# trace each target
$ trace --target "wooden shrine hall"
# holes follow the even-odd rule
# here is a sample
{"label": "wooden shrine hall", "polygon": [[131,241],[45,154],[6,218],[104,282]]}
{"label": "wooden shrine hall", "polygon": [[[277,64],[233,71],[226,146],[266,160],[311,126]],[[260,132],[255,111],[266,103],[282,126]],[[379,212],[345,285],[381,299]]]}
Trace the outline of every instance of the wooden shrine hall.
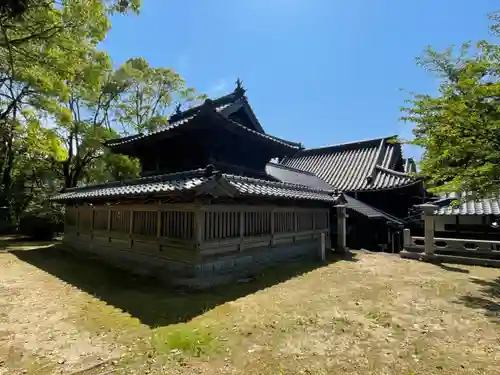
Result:
{"label": "wooden shrine hall", "polygon": [[345,216],[340,206],[338,218],[332,206],[344,202],[342,195],[327,184],[320,186],[285,182],[265,172],[270,159],[291,157],[301,150],[301,145],[266,134],[248,103],[243,87],[239,80],[236,89],[229,94],[184,111],[177,108],[166,127],[158,131],[108,141],[106,145],[113,152],[139,158],[143,175],[136,179],[68,189],[51,199],[66,206],[64,242],[68,248],[96,255],[114,264],[138,272],[150,274],[168,282],[198,287],[203,287],[227,281],[235,277],[242,277],[264,267],[298,257],[319,255],[322,236],[328,245],[332,238],[331,227],[339,228],[338,241],[340,250],[345,244]]}
{"label": "wooden shrine hall", "polygon": [[281,161],[283,167],[312,174],[334,188],[344,193],[349,216],[348,223],[348,246],[355,248],[363,247],[372,250],[399,251],[403,244],[403,228],[410,209],[416,204],[425,202],[425,191],[422,181],[413,177],[411,173],[416,171],[414,160],[403,158],[402,147],[396,136],[380,138],[310,149],[302,149],[290,156],[284,157]]}

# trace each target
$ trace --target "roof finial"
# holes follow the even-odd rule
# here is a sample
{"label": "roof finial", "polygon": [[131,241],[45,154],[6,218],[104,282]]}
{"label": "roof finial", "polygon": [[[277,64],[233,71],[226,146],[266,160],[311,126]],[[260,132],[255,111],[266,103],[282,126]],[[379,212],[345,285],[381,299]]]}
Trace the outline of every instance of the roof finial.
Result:
{"label": "roof finial", "polygon": [[243,95],[246,91],[243,87],[243,83],[241,79],[238,76],[236,83],[236,85],[235,92],[239,93]]}
{"label": "roof finial", "polygon": [[175,110],[175,114],[178,115],[180,115],[182,113],[181,108],[182,107],[181,103],[178,103],[176,106]]}

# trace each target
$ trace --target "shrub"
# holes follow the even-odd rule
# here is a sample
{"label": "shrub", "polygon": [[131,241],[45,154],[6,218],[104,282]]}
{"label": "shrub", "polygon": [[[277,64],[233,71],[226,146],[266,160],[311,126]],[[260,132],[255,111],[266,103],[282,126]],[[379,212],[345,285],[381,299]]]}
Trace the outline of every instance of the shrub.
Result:
{"label": "shrub", "polygon": [[56,233],[61,231],[62,221],[58,216],[51,212],[47,212],[45,213],[33,213],[27,214],[20,218],[19,227],[19,232],[24,235],[37,240],[52,240]]}

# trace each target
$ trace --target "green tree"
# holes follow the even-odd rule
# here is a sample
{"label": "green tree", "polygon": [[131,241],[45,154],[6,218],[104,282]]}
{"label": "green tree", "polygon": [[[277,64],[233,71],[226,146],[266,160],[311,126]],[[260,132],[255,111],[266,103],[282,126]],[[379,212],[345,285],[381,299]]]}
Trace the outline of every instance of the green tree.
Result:
{"label": "green tree", "polygon": [[[140,0],[121,1],[85,0],[67,0],[63,2],[52,0],[28,0],[22,12],[14,14],[5,8],[0,9],[0,206],[12,207],[12,214],[25,205],[20,197],[25,193],[30,192],[30,183],[40,182],[39,176],[34,176],[29,170],[40,171],[39,165],[29,163],[41,161],[36,152],[31,153],[26,145],[30,143],[29,139],[36,133],[37,142],[48,141],[44,127],[34,127],[33,116],[29,115],[32,111],[50,111],[54,109],[54,97],[61,101],[69,101],[71,91],[68,83],[74,81],[81,72],[81,67],[94,52],[98,43],[103,40],[110,27],[108,16],[115,12],[138,11]],[[57,157],[50,155],[41,160],[51,160],[52,166]],[[63,113],[57,112],[58,116],[64,117]]]}
{"label": "green tree", "polygon": [[168,68],[152,68],[144,58],[131,58],[119,70],[129,78],[130,89],[121,95],[121,100],[114,112],[116,122],[123,128],[124,133],[137,132],[146,133],[157,130],[168,123],[168,118],[172,111],[172,105],[176,103],[180,104],[204,97],[196,95],[194,89],[186,87],[185,82],[179,74]]}
{"label": "green tree", "polygon": [[[480,40],[473,50],[469,43],[463,45],[459,53],[455,54],[451,48],[441,53],[429,48],[424,57],[418,60],[419,65],[439,76],[441,82],[438,95],[434,96],[430,95],[414,94],[407,107],[403,108],[406,113],[403,119],[414,124],[414,139],[408,143],[424,147],[419,174],[423,177],[432,192],[452,192],[465,191],[473,193],[472,197],[482,197],[500,193],[500,46]],[[495,22],[492,28],[498,38],[499,23]],[[498,22],[498,12],[490,17]]]}
{"label": "green tree", "polygon": [[86,170],[105,153],[102,141],[119,135],[113,130],[110,117],[111,110],[116,106],[120,98],[130,87],[130,77],[121,69],[113,71],[109,57],[103,52],[94,51],[87,56],[86,63],[80,66],[80,70],[72,81],[67,82],[69,95],[67,97],[48,99],[44,106],[55,120],[54,127],[66,150],[66,157],[59,165],[59,169],[65,188],[75,187],[87,174]]}

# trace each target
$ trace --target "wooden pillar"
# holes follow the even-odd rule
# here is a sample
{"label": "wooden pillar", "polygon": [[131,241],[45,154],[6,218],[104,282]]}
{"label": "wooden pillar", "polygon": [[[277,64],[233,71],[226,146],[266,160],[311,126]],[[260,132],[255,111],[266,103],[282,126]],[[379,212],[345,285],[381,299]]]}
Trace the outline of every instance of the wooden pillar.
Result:
{"label": "wooden pillar", "polygon": [[425,247],[425,254],[429,256],[434,255],[434,213],[438,207],[432,204],[424,204],[419,206],[421,207],[424,220]]}
{"label": "wooden pillar", "polygon": [[294,234],[293,238],[293,242],[296,242],[296,237],[298,230],[299,226],[298,223],[300,211],[298,209],[294,209],[294,231],[293,229]]}
{"label": "wooden pillar", "polygon": [[336,253],[344,254],[347,250],[346,239],[346,218],[347,220],[346,205],[336,205],[337,215],[337,242]]}
{"label": "wooden pillar", "polygon": [[135,209],[131,208],[129,210],[129,216],[130,214],[129,221],[129,247],[132,248],[133,246],[133,241],[132,237],[134,224],[134,210]]}
{"label": "wooden pillar", "polygon": [[158,208],[157,215],[157,220],[156,225],[157,223],[156,234],[156,235],[158,242],[161,236],[161,232],[162,222],[161,223],[162,215],[162,211],[159,209]]}
{"label": "wooden pillar", "polygon": [[275,215],[276,211],[274,208],[272,211],[271,209],[270,227],[271,242],[271,246],[274,246],[275,244],[275,238],[274,234],[275,230]]}
{"label": "wooden pillar", "polygon": [[108,238],[108,242],[111,242],[111,232],[110,234],[111,228],[111,223],[112,215],[111,217],[112,211],[110,206],[108,206],[108,221],[107,226]]}
{"label": "wooden pillar", "polygon": [[205,216],[205,212],[202,208],[202,206],[197,206],[195,209],[195,224],[194,222],[195,230],[195,243],[197,248],[200,248],[203,242],[204,238]]}
{"label": "wooden pillar", "polygon": [[240,209],[239,226],[240,242],[239,247],[240,251],[243,251],[243,247],[244,235],[245,235],[244,230],[245,225],[244,218],[245,211],[241,208]]}
{"label": "wooden pillar", "polygon": [[93,206],[91,206],[91,210],[90,227],[90,237],[92,241],[94,237],[94,225],[95,207]]}
{"label": "wooden pillar", "polygon": [[76,219],[77,219],[76,223],[77,235],[78,237],[80,234],[80,218],[81,206],[78,206],[77,209],[77,215]]}

